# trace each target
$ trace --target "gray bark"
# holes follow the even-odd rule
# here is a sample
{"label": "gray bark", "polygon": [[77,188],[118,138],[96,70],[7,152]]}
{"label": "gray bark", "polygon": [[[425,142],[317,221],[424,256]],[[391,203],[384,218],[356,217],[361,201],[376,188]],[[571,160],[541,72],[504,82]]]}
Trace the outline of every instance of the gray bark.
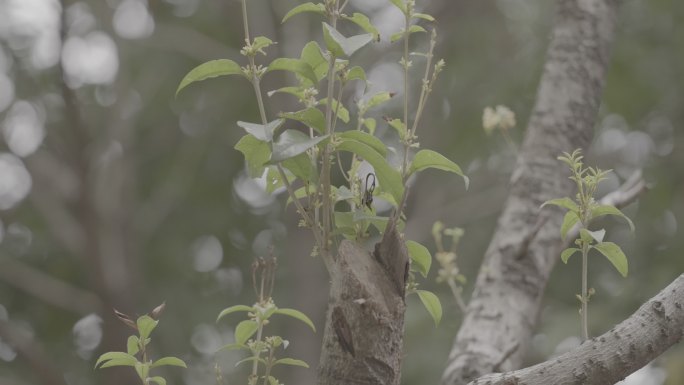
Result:
{"label": "gray bark", "polygon": [[645,365],[673,345],[681,340],[684,335],[684,273],[657,295],[643,305],[630,317],[609,331],[600,336],[587,341],[577,348],[558,357],[531,367],[508,373],[487,375],[471,383],[471,385],[500,385],[515,384],[538,385],[593,385],[614,384]]}
{"label": "gray bark", "polygon": [[333,268],[329,302],[318,374],[319,385],[381,385],[396,385],[400,383],[405,308],[404,293],[409,259],[403,238],[398,232],[394,223],[390,221],[381,242],[377,244],[373,253],[368,252],[357,244],[347,240],[341,242]]}
{"label": "gray bark", "polygon": [[603,89],[616,16],[617,0],[559,0],[556,19],[536,102],[510,183],[510,193],[476,281],[474,291],[462,324],[454,343],[443,378],[443,384],[464,384],[487,373],[517,369],[521,366],[533,332],[546,282],[560,252],[559,226],[562,215],[560,210],[539,210],[540,204],[546,200],[572,194],[573,187],[563,164],[556,159],[562,152],[586,147],[592,136]]}

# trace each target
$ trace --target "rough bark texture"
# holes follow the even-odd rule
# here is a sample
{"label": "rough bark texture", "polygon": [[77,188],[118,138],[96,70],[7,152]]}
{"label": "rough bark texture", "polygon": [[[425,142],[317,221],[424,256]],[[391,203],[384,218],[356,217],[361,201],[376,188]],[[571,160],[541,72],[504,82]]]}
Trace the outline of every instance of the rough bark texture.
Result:
{"label": "rough bark texture", "polygon": [[403,238],[398,232],[394,223],[390,222],[381,242],[377,244],[374,252],[370,253],[354,243],[346,240],[341,242],[332,275],[331,289],[318,376],[320,385],[368,385],[372,384],[395,385],[400,383],[405,308],[404,293],[408,255]]}
{"label": "rough bark texture", "polygon": [[505,385],[514,384],[537,385],[593,385],[614,384],[645,365],[673,345],[681,340],[684,335],[684,273],[657,295],[643,305],[630,317],[603,335],[587,341],[577,348],[558,357],[531,367],[508,373],[487,375],[471,383],[471,385]]}
{"label": "rough bark texture", "polygon": [[544,201],[574,193],[563,164],[555,158],[563,152],[585,147],[592,136],[602,93],[614,27],[617,0],[559,0],[557,10],[556,21],[535,105],[515,169],[511,178],[510,192],[493,238],[487,251],[461,328],[455,340],[443,378],[443,384],[464,384],[487,373],[512,370],[520,367],[528,347],[547,280],[560,252],[559,226],[562,216],[560,210],[545,209],[540,213],[539,206]]}

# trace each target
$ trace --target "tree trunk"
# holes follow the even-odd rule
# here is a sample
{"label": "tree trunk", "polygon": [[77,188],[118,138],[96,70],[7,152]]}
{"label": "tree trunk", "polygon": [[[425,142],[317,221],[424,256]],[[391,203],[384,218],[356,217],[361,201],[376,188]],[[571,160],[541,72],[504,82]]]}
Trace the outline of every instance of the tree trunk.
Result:
{"label": "tree trunk", "polygon": [[381,242],[377,244],[373,253],[368,252],[357,244],[347,240],[341,242],[333,269],[329,303],[318,375],[320,385],[398,385],[400,381],[403,339],[405,304],[404,295],[409,262],[404,240],[397,230],[394,222],[390,222]]}
{"label": "tree trunk", "polygon": [[464,384],[487,373],[517,369],[521,366],[535,326],[544,289],[550,273],[558,257],[561,245],[559,227],[562,215],[560,210],[546,209],[540,213],[540,204],[546,200],[571,195],[574,189],[563,164],[556,159],[563,152],[585,147],[592,136],[603,89],[616,16],[617,0],[559,0],[556,20],[535,105],[511,181],[510,192],[493,238],[486,253],[463,323],[454,343],[443,378],[443,384]]}

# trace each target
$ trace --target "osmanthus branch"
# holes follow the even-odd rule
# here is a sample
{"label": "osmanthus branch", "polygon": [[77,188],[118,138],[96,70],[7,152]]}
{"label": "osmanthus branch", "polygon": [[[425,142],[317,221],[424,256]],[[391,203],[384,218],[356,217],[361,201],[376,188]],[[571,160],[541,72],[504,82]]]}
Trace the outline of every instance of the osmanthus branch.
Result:
{"label": "osmanthus branch", "polygon": [[635,313],[612,329],[600,336],[587,341],[575,349],[560,356],[530,367],[506,373],[484,375],[468,385],[506,385],[515,384],[538,385],[599,385],[616,383],[648,363],[684,337],[684,274],[681,275],[654,297],[642,305]]}

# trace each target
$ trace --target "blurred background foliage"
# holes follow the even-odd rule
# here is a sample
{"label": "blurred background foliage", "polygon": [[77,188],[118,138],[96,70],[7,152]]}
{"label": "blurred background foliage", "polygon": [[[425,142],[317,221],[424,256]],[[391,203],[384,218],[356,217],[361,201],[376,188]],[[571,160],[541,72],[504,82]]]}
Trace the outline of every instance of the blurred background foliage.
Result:
{"label": "blurred background foliage", "polygon": [[[155,354],[179,356],[191,365],[188,370],[170,369],[165,373],[174,384],[215,384],[215,362],[229,383],[244,383],[246,373],[233,367],[239,356],[217,350],[232,339],[233,318],[215,325],[217,312],[232,304],[254,302],[249,266],[255,256],[268,256],[271,245],[279,261],[275,298],[277,305],[304,310],[318,326],[318,335],[293,320],[273,323],[272,329],[291,341],[289,355],[317,364],[327,293],[327,278],[321,262],[310,257],[311,236],[297,227],[293,209],[284,212],[284,195],[266,195],[261,182],[247,178],[240,154],[232,148],[242,134],[235,120],[256,121],[258,116],[250,84],[234,79],[218,79],[193,86],[176,99],[174,90],[184,73],[203,61],[218,58],[238,59],[243,36],[239,1],[161,0],[0,0],[0,279],[0,383],[7,385],[46,384],[63,377],[68,384],[120,384],[127,374],[116,369],[92,371],[95,357],[107,350],[125,350],[126,327],[114,319],[112,307],[129,314],[143,314],[166,299],[168,307],[154,336]],[[440,151],[461,165],[473,181],[467,193],[459,179],[429,171],[413,181],[405,236],[434,248],[429,231],[434,220],[466,229],[459,248],[460,267],[469,280],[467,298],[505,197],[516,150],[498,135],[486,136],[480,125],[484,107],[507,104],[517,115],[518,126],[510,134],[519,143],[533,104],[553,20],[552,1],[508,0],[477,1],[422,0],[418,8],[438,17],[438,55],[448,62],[419,131],[422,146]],[[636,235],[614,220],[604,223],[612,240],[622,245],[630,261],[630,275],[624,280],[601,257],[591,261],[590,282],[598,291],[590,303],[591,332],[597,335],[622,320],[684,270],[684,239],[678,223],[684,216],[684,3],[676,0],[623,1],[605,95],[588,163],[616,170],[601,188],[602,195],[642,168],[651,190],[625,210],[636,222]],[[445,306],[445,317],[438,329],[415,298],[409,298],[403,384],[437,384],[461,316],[447,288],[427,281],[422,286],[436,291]],[[551,278],[528,363],[536,362],[578,346],[579,264],[572,258],[567,266],[558,266]],[[401,14],[386,1],[351,0],[350,7],[367,12],[385,39],[352,58],[366,67],[374,89],[401,92],[399,53],[386,39],[399,29]],[[321,40],[319,19],[305,14],[282,26],[279,20],[298,0],[249,0],[253,35],[266,35],[279,43],[268,55],[295,57],[309,39]],[[684,383],[684,349],[679,345],[624,383],[652,385]],[[312,384],[316,369],[291,368],[279,373],[286,384]],[[295,101],[284,95],[268,99],[269,114],[296,108]],[[264,90],[276,89],[292,79],[277,74],[266,79]],[[358,88],[342,98],[348,104],[362,96]],[[399,105],[391,105],[377,116],[398,115]],[[426,37],[417,37],[414,49],[426,50]],[[380,126],[380,135],[391,142],[391,132]]]}

